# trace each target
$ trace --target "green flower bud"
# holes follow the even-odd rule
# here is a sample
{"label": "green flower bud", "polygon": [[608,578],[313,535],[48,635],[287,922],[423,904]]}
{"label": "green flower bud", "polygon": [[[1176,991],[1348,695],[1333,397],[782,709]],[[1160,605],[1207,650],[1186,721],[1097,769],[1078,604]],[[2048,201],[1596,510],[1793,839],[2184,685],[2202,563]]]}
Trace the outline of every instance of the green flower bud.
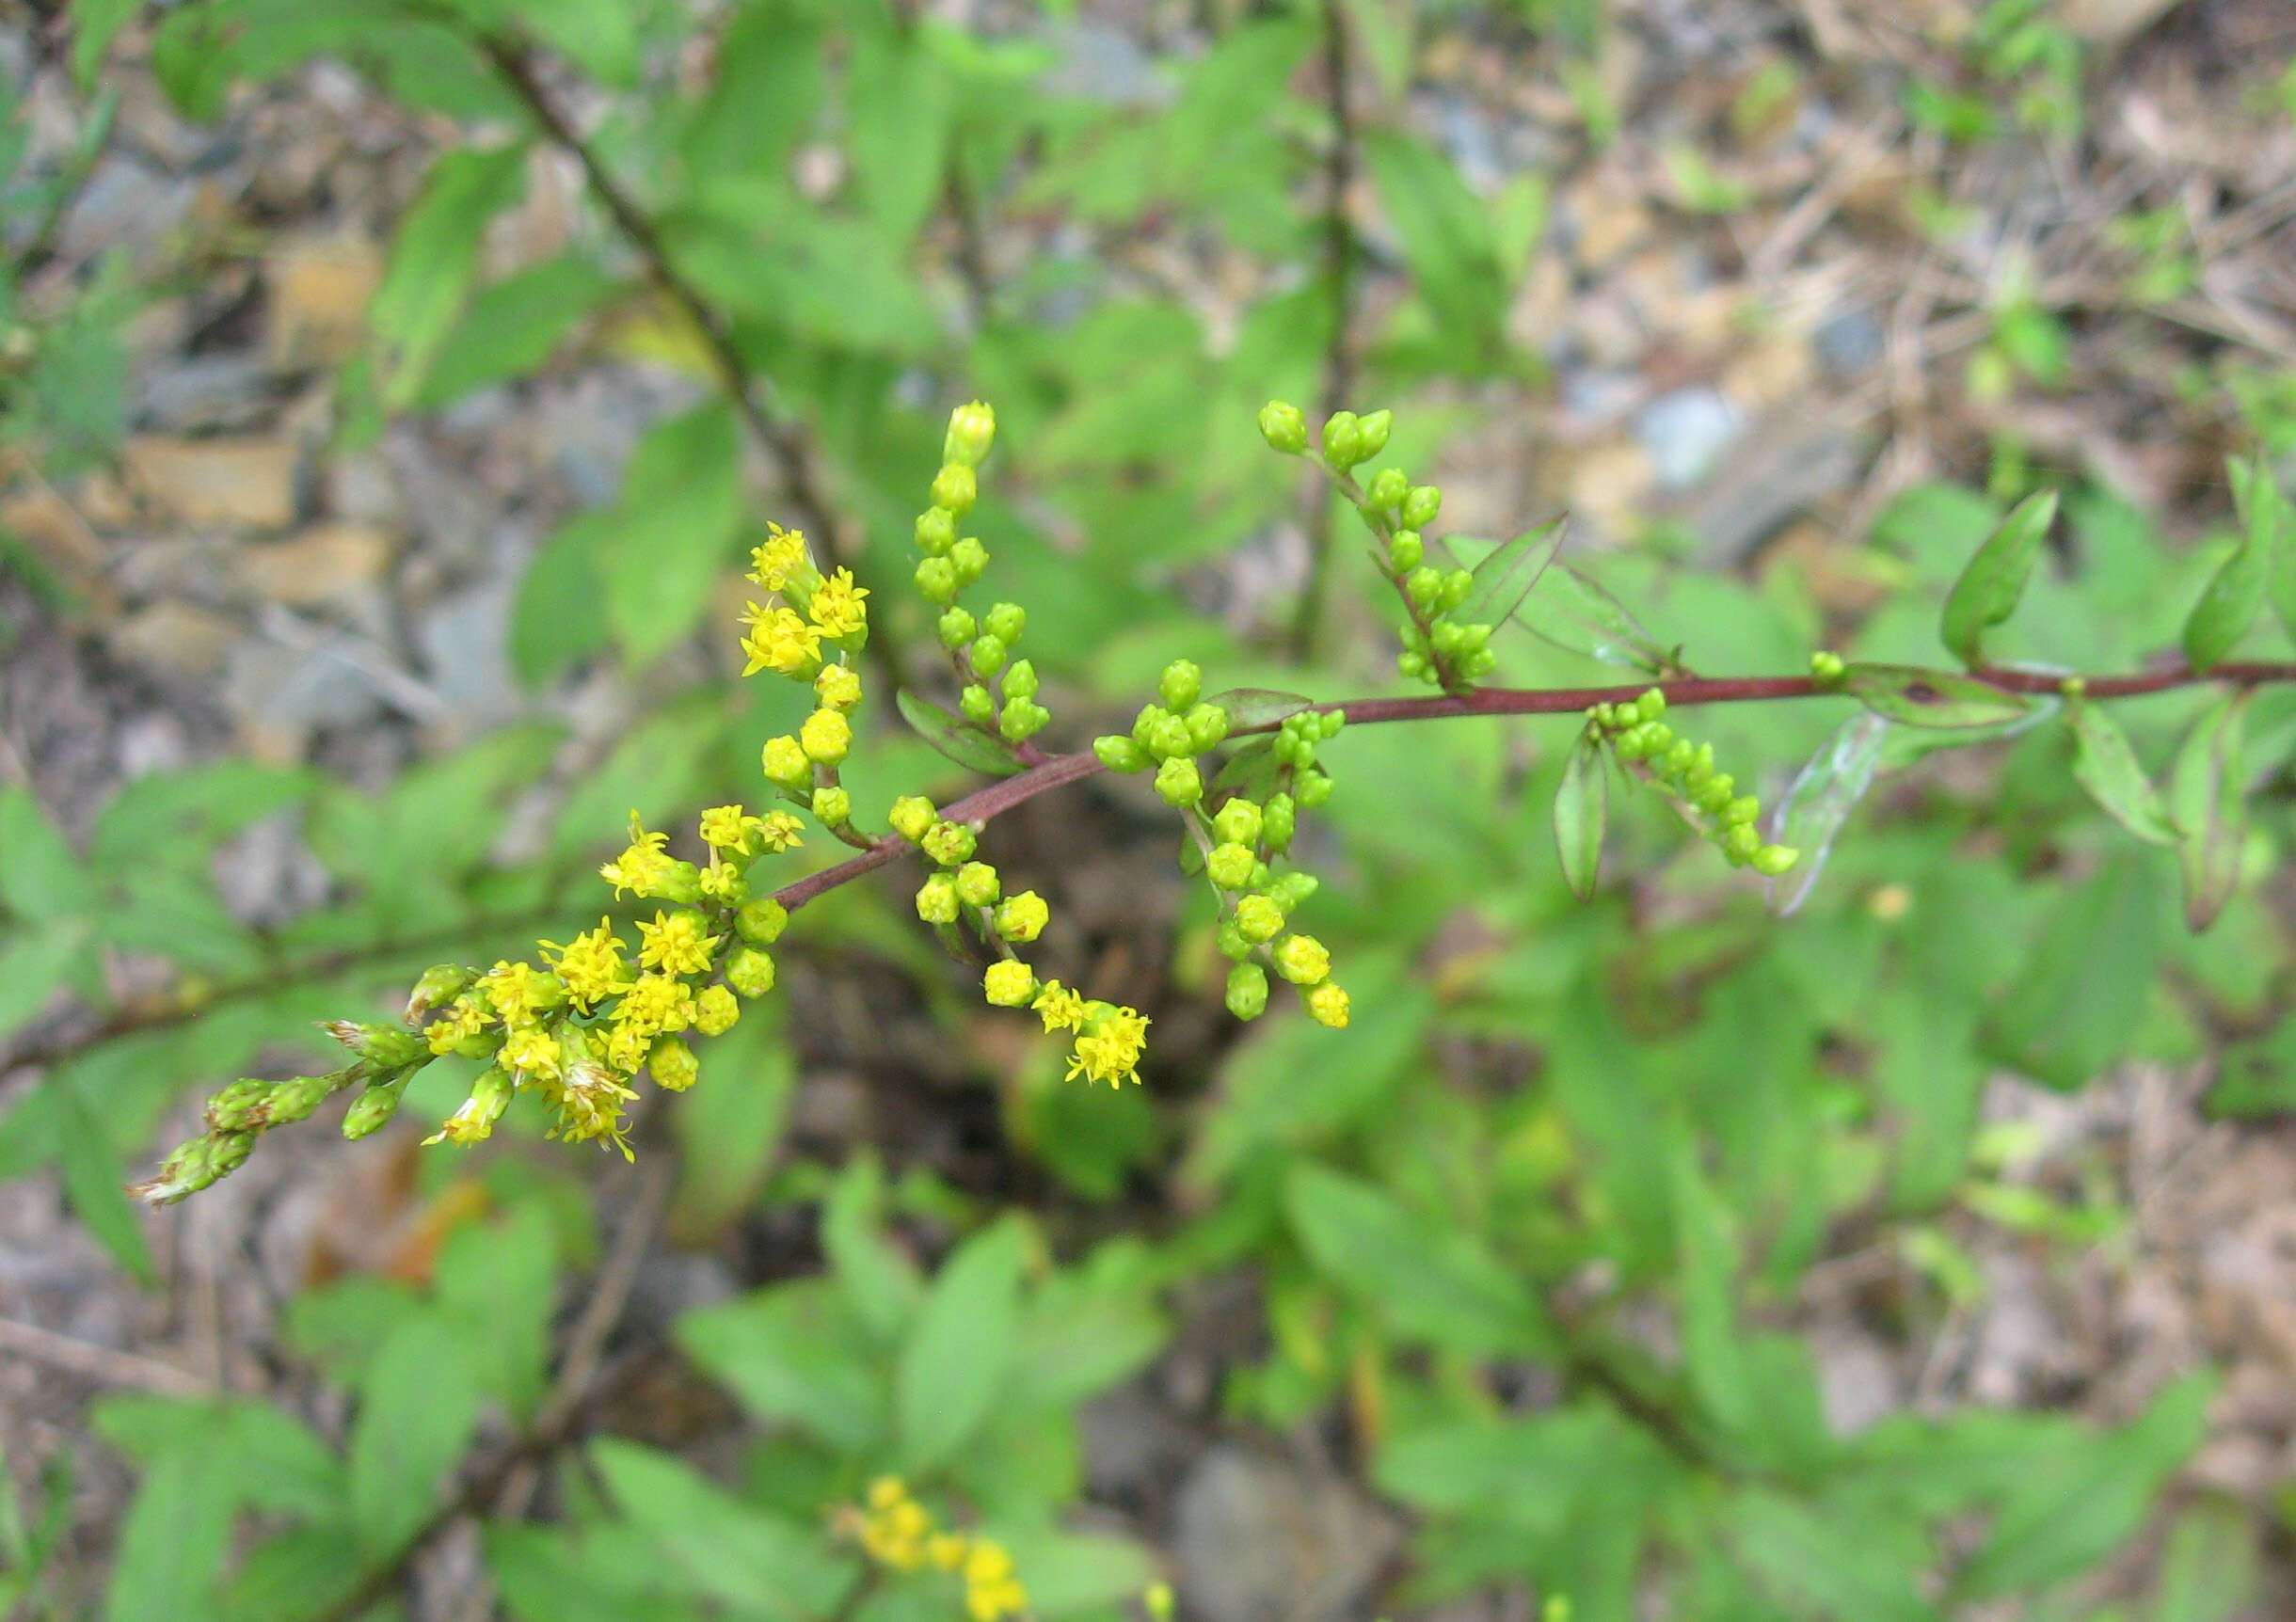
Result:
{"label": "green flower bud", "polygon": [[1307,442],[1307,430],[1303,415],[1298,407],[1284,402],[1270,400],[1258,414],[1258,425],[1263,437],[1271,448],[1283,453],[1297,454],[1304,452]]}
{"label": "green flower bud", "polygon": [[1200,802],[1203,792],[1202,779],[1194,760],[1185,755],[1175,755],[1166,759],[1158,769],[1156,779],[1156,793],[1169,803],[1183,808]]}
{"label": "green flower bud", "polygon": [[927,832],[919,842],[926,854],[938,865],[945,867],[953,867],[970,859],[977,849],[978,836],[974,829],[966,823],[941,820]]}
{"label": "green flower bud", "polygon": [[745,902],[736,913],[735,927],[743,940],[758,945],[770,945],[780,937],[788,923],[788,912],[779,902],[770,898],[761,898]]}
{"label": "green flower bud", "polygon": [[1379,409],[1359,417],[1357,423],[1359,440],[1363,459],[1379,456],[1387,444],[1393,422],[1393,412],[1386,409]]}
{"label": "green flower bud", "polygon": [[1144,770],[1151,762],[1151,757],[1146,750],[1133,739],[1120,735],[1104,735],[1093,739],[1094,753],[1103,765],[1113,772],[1131,773]]}
{"label": "green flower bud", "polygon": [[915,522],[915,543],[930,557],[945,556],[955,541],[955,515],[946,508],[936,506],[920,515]]}
{"label": "green flower bud", "polygon": [[925,922],[940,925],[955,924],[961,914],[960,898],[953,881],[946,873],[936,873],[928,878],[916,893],[915,903],[917,914]]}
{"label": "green flower bud", "polygon": [[1427,655],[1414,651],[1407,650],[1398,655],[1397,663],[1398,674],[1410,679],[1427,678],[1432,675]]}
{"label": "green flower bud", "polygon": [[944,612],[937,622],[937,636],[945,647],[953,650],[964,645],[975,636],[977,628],[974,616],[962,607],[952,606]]}
{"label": "green flower bud", "polygon": [[1026,696],[1018,696],[1008,700],[999,715],[998,724],[1000,734],[1010,741],[1024,741],[1042,729],[1049,721],[1049,712]]}
{"label": "green flower bud", "polygon": [[231,1084],[210,1097],[204,1114],[205,1124],[210,1132],[247,1130],[268,1124],[269,1113],[267,1106],[273,1084],[258,1078],[244,1078]]}
{"label": "green flower bud", "polygon": [[1295,832],[1295,805],[1290,795],[1280,793],[1270,797],[1263,808],[1262,843],[1272,851],[1281,853],[1288,848]]}
{"label": "green flower bud", "polygon": [[959,539],[951,548],[948,560],[953,567],[957,580],[963,585],[969,585],[978,581],[985,570],[988,561],[987,550],[977,537],[967,536]]}
{"label": "green flower bud", "polygon": [[1287,914],[1309,899],[1320,888],[1320,881],[1314,874],[1294,868],[1275,880],[1268,887],[1268,893]]}
{"label": "green flower bud", "polygon": [[948,509],[954,517],[962,518],[971,508],[977,500],[977,482],[973,468],[952,461],[943,466],[933,482],[930,493],[935,505]]}
{"label": "green flower bud", "polygon": [[992,906],[998,900],[1001,891],[1000,882],[997,870],[985,862],[970,861],[958,867],[954,880],[959,898],[968,906],[979,908]]}
{"label": "green flower bud", "polygon": [[1231,1013],[1241,1020],[1253,1020],[1265,1011],[1268,996],[1268,983],[1265,971],[1255,962],[1238,962],[1232,967],[1226,984],[1225,1004]]}
{"label": "green flower bud", "polygon": [[1309,1015],[1317,1023],[1331,1028],[1345,1028],[1349,1023],[1350,1012],[1348,994],[1334,982],[1327,978],[1307,990],[1304,1000]]}
{"label": "green flower bud", "polygon": [[1345,709],[1336,708],[1315,711],[1317,735],[1323,739],[1328,740],[1337,737],[1345,727],[1347,717]]}
{"label": "green flower bud", "polygon": [[1411,571],[1404,583],[1405,590],[1412,604],[1423,612],[1432,612],[1441,600],[1445,587],[1442,571],[1424,565]]}
{"label": "green flower bud", "polygon": [[362,1139],[380,1130],[394,1118],[403,1097],[406,1078],[397,1081],[370,1087],[354,1101],[344,1118],[342,1128],[343,1137],[353,1141]]}
{"label": "green flower bud", "polygon": [[982,634],[972,643],[969,656],[974,669],[982,676],[993,676],[1003,668],[1010,651],[1002,639],[992,634]]}
{"label": "green flower bud", "polygon": [[1354,412],[1339,411],[1327,420],[1321,431],[1321,445],[1325,460],[1335,469],[1346,470],[1363,459],[1359,421]]}
{"label": "green flower bud", "polygon": [[1202,691],[1202,673],[1198,666],[1187,660],[1177,660],[1167,666],[1159,679],[1159,694],[1164,706],[1174,712],[1186,711],[1198,701]]}
{"label": "green flower bud", "polygon": [[1236,927],[1247,941],[1256,945],[1271,939],[1283,930],[1284,914],[1280,902],[1266,895],[1246,896],[1238,902],[1235,915]]}
{"label": "green flower bud", "polygon": [[985,686],[976,683],[965,686],[960,692],[960,709],[964,716],[977,724],[985,726],[993,721],[996,711],[996,705],[993,697]]}
{"label": "green flower bud", "polygon": [[1829,685],[1840,681],[1845,673],[1846,665],[1839,655],[1829,651],[1820,650],[1810,655],[1810,667],[1813,677],[1820,682]]}
{"label": "green flower bud", "polygon": [[822,787],[816,789],[812,797],[811,809],[815,818],[830,828],[841,827],[851,821],[852,806],[850,791],[841,787]]}
{"label": "green flower bud", "polygon": [[1699,809],[1711,815],[1720,815],[1733,799],[1734,780],[1729,773],[1719,773],[1711,777],[1697,792],[1695,802]]}
{"label": "green flower bud", "polygon": [[1495,669],[1497,661],[1496,654],[1487,647],[1475,649],[1465,656],[1459,666],[1459,675],[1470,679],[1489,675]]}
{"label": "green flower bud", "polygon": [[1261,810],[1257,803],[1241,796],[1228,799],[1213,817],[1214,831],[1221,841],[1251,846],[1258,840],[1261,824]]}
{"label": "green flower bud", "polygon": [[1329,978],[1330,959],[1328,949],[1312,935],[1291,934],[1285,936],[1271,948],[1277,972],[1295,984],[1314,985]]}
{"label": "green flower bud", "polygon": [[1206,857],[1205,868],[1214,884],[1224,891],[1244,887],[1250,881],[1256,863],[1252,848],[1242,843],[1221,843],[1214,848]]}
{"label": "green flower bud", "polygon": [[997,907],[993,920],[996,933],[1004,941],[1019,944],[1030,943],[1038,938],[1048,922],[1048,906],[1034,891],[1025,891],[1008,898]]}
{"label": "green flower bud", "polygon": [[1329,801],[1333,787],[1333,780],[1320,770],[1304,773],[1296,783],[1294,790],[1298,805],[1305,809],[1315,809]]}
{"label": "green flower bud", "polygon": [[914,843],[920,840],[938,819],[936,809],[931,800],[920,796],[903,796],[896,799],[888,812],[888,823],[897,834]]}
{"label": "green flower bud", "polygon": [[1000,689],[1008,698],[1031,698],[1039,691],[1040,681],[1031,660],[1025,659],[1015,661],[1005,671]]}
{"label": "green flower bud", "polygon": [[1719,815],[1723,824],[1731,826],[1754,822],[1759,818],[1761,807],[1758,796],[1741,796],[1731,800]]}
{"label": "green flower bud", "polygon": [[1367,487],[1363,507],[1371,513],[1389,512],[1400,506],[1409,490],[1408,476],[1398,468],[1386,468],[1375,474]]}
{"label": "green flower bud", "polygon": [[1656,723],[1666,711],[1666,700],[1662,690],[1653,687],[1645,692],[1636,700],[1636,708],[1640,719],[1647,723]]}
{"label": "green flower bud", "polygon": [[1251,958],[1256,948],[1254,944],[1244,936],[1233,919],[1224,919],[1218,926],[1215,938],[1217,948],[1222,956],[1233,962],[1239,962]]}
{"label": "green flower bud", "polygon": [[1429,485],[1411,487],[1404,499],[1399,511],[1400,523],[1407,529],[1423,530],[1439,516],[1443,496],[1439,487]]}
{"label": "green flower bud", "polygon": [[205,1187],[229,1175],[245,1163],[253,1147],[257,1135],[253,1130],[216,1135],[209,1140],[209,1149],[206,1158],[205,1180],[197,1186]]}
{"label": "green flower bud", "polygon": [[1416,531],[1401,530],[1393,535],[1389,541],[1388,559],[1391,571],[1398,575],[1406,575],[1422,565],[1424,555],[1424,545],[1422,537]]}
{"label": "green flower bud", "polygon": [[1445,612],[1455,610],[1463,605],[1473,591],[1474,583],[1472,573],[1464,568],[1454,568],[1444,575],[1441,602]]}
{"label": "green flower bud", "polygon": [[409,1025],[420,1025],[427,1013],[457,997],[476,978],[473,971],[466,967],[451,964],[439,964],[426,969],[419,978],[410,994],[404,1017]]}
{"label": "green flower bud", "polygon": [[810,785],[813,765],[795,737],[785,735],[768,740],[761,750],[760,762],[762,771],[767,780],[780,787],[794,789]]}
{"label": "green flower bud", "polygon": [[774,962],[768,953],[755,946],[743,946],[735,948],[725,962],[724,968],[726,985],[743,998],[754,998],[764,995],[773,988],[776,978]]}
{"label": "green flower bud", "polygon": [[1746,865],[1751,862],[1759,852],[1762,843],[1757,830],[1748,823],[1730,826],[1721,842],[1721,848],[1726,857],[1734,865]]}
{"label": "green flower bud", "polygon": [[915,571],[914,580],[918,591],[930,601],[942,606],[951,602],[959,588],[955,567],[949,558],[943,556],[930,556],[919,563]]}
{"label": "green flower bud", "polygon": [[996,426],[994,411],[987,404],[976,401],[952,409],[945,437],[944,462],[973,469],[983,460],[993,442]]}
{"label": "green flower bud", "polygon": [[343,1021],[324,1022],[321,1027],[355,1056],[376,1070],[395,1070],[417,1062],[428,1053],[425,1042],[420,1034],[405,1027]]}
{"label": "green flower bud", "polygon": [[1163,711],[1163,718],[1152,728],[1148,741],[1149,753],[1160,759],[1190,756],[1195,753],[1192,734],[1185,718]]}
{"label": "green flower bud", "polygon": [[1750,858],[1750,864],[1759,872],[1767,877],[1775,878],[1782,875],[1793,867],[1798,860],[1798,850],[1773,844],[1760,847]]}
{"label": "green flower bud", "polygon": [[1230,732],[1231,721],[1225,708],[1206,702],[1198,702],[1190,707],[1185,718],[1191,752],[1201,753],[1210,750],[1225,739]]}
{"label": "green flower bud", "polygon": [[698,1078],[699,1062],[692,1050],[681,1039],[665,1036],[656,1039],[647,1054],[646,1064],[657,1086],[670,1091],[686,1091]]}
{"label": "green flower bud", "polygon": [[1657,766],[1657,770],[1668,779],[1679,779],[1689,768],[1696,757],[1696,747],[1688,739],[1677,738]]}
{"label": "green flower bud", "polygon": [[1003,641],[1010,646],[1018,643],[1024,633],[1027,622],[1026,612],[1019,605],[1009,602],[998,602],[991,608],[985,620],[984,628]]}
{"label": "green flower bud", "polygon": [[323,1076],[298,1076],[278,1084],[271,1091],[266,1109],[267,1124],[274,1126],[306,1120],[335,1089],[337,1078]]}

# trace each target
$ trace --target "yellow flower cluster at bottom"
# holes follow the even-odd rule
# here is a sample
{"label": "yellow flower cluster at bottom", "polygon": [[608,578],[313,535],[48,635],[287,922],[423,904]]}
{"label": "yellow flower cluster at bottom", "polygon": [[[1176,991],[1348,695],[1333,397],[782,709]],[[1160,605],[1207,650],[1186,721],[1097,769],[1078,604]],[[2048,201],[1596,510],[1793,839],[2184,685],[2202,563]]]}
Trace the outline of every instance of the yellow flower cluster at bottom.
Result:
{"label": "yellow flower cluster at bottom", "polygon": [[929,1509],[914,1498],[899,1477],[882,1476],[869,1485],[864,1507],[840,1514],[869,1557],[892,1569],[905,1572],[930,1567],[960,1574],[965,1583],[965,1606],[971,1622],[996,1622],[1023,1614],[1027,1605],[1026,1590],[1017,1579],[1010,1553],[997,1540],[937,1527]]}

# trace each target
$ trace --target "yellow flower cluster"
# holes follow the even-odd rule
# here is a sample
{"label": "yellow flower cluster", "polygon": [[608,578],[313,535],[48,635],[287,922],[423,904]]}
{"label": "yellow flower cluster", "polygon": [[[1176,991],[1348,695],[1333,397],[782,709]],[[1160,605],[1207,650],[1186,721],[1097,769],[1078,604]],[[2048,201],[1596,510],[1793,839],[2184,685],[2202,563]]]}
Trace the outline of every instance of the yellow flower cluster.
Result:
{"label": "yellow flower cluster", "polygon": [[929,1568],[958,1573],[965,1583],[965,1607],[971,1622],[996,1622],[1024,1614],[1028,1600],[1008,1550],[996,1540],[937,1526],[929,1510],[913,1497],[900,1477],[885,1476],[870,1483],[863,1507],[842,1511],[841,1520],[871,1560],[901,1573]]}
{"label": "yellow flower cluster", "polygon": [[1125,1081],[1138,1082],[1137,1066],[1145,1050],[1145,1032],[1150,1022],[1135,1009],[1087,999],[1055,980],[1045,982],[1030,1006],[1041,1015],[1046,1032],[1062,1029],[1076,1033],[1067,1073],[1070,1079],[1082,1075],[1089,1083],[1106,1081],[1114,1087]]}
{"label": "yellow flower cluster", "polygon": [[[769,539],[753,549],[749,579],[781,600],[748,604],[741,622],[749,628],[741,640],[745,676],[767,670],[812,685],[819,705],[794,736],[776,737],[763,747],[760,765],[768,780],[834,830],[851,823],[851,798],[837,783],[836,769],[850,750],[853,735],[849,716],[863,696],[860,678],[848,660],[867,644],[867,589],[857,585],[850,570],[840,567],[825,578],[812,562],[802,533],[769,525]],[[825,647],[837,656],[825,663]]]}

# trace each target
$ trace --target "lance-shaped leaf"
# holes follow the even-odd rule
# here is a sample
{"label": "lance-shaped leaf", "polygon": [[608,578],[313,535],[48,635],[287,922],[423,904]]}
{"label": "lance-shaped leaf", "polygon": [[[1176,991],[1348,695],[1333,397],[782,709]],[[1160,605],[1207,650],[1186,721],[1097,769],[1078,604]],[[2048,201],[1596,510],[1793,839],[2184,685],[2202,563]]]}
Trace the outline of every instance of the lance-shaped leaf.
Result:
{"label": "lance-shaped leaf", "polygon": [[2227,475],[2247,548],[2265,547],[2272,556],[2268,594],[2279,617],[2291,635],[2296,635],[2296,509],[2259,459],[2228,458]]}
{"label": "lance-shaped leaf", "polygon": [[1659,641],[1602,587],[1569,565],[1558,563],[1541,571],[1519,604],[1515,617],[1537,636],[1567,650],[1610,663],[1661,675],[1672,668],[1673,660]]}
{"label": "lance-shaped leaf", "polygon": [[1469,563],[1466,549],[1487,544],[1448,536],[1443,546],[1471,571],[1473,585],[1463,603],[1448,616],[1462,624],[1478,624],[1496,627],[1511,617],[1553,560],[1566,533],[1567,516],[1494,546],[1478,560]]}
{"label": "lance-shaped leaf", "polygon": [[1228,713],[1230,733],[1241,733],[1276,725],[1290,716],[1313,708],[1316,701],[1305,695],[1283,691],[1238,687],[1209,695],[1204,700]]}
{"label": "lance-shaped leaf", "polygon": [[2211,708],[2194,724],[2171,771],[2167,812],[2183,834],[2179,851],[2183,874],[2186,920],[2194,932],[2209,927],[2238,888],[2245,836],[2243,739],[2246,692],[2242,692]]}
{"label": "lance-shaped leaf", "polygon": [[1023,768],[1004,745],[939,706],[904,689],[896,693],[896,703],[901,714],[924,739],[945,756],[967,769],[994,775],[1012,775]]}
{"label": "lance-shaped leaf", "polygon": [[2189,615],[2182,635],[2188,661],[2196,670],[2208,670],[2232,650],[2250,628],[2282,569],[2279,558],[2284,549],[2283,506],[2268,474],[2255,465],[2233,460],[2227,469],[2245,531],[2239,546],[2219,566]]}
{"label": "lance-shaped leaf", "polygon": [[1607,820],[1607,776],[1600,731],[1591,724],[1582,731],[1571,751],[1554,806],[1554,825],[1562,871],[1572,892],[1581,901],[1592,898],[1598,881],[1601,850]]}
{"label": "lance-shaped leaf", "polygon": [[1862,710],[1849,718],[1809,760],[1790,788],[1778,815],[1774,841],[1801,852],[1796,866],[1769,883],[1769,900],[1772,911],[1782,917],[1795,912],[1811,891],[1848,817],[1872,786],[1892,729],[1890,722],[1872,710]]}
{"label": "lance-shaped leaf", "polygon": [[2058,505],[2058,493],[2047,490],[2019,503],[1977,550],[1952,587],[1942,611],[1940,635],[1947,648],[1972,668],[1983,663],[1981,644],[1984,631],[2012,615],[2029,581],[2040,544],[2054,518]]}
{"label": "lance-shaped leaf", "polygon": [[2152,844],[2176,845],[2181,834],[2169,817],[2159,791],[2135,756],[2124,731],[2106,710],[2077,700],[2069,705],[2065,716],[2077,741],[2073,774],[2081,785],[2108,815],[2137,837]]}
{"label": "lance-shaped leaf", "polygon": [[1843,675],[1841,687],[1880,716],[1904,725],[1921,728],[1959,729],[1995,726],[2018,720],[2032,711],[2031,698],[1968,676],[1920,667],[1881,664],[1850,664]]}

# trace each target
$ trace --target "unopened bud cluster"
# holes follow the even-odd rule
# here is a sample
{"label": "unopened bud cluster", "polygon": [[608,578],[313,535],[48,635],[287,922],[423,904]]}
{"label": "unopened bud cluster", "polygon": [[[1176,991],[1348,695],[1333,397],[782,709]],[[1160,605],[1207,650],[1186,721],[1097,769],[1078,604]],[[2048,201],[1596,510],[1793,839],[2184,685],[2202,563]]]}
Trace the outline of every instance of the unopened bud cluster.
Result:
{"label": "unopened bud cluster", "polygon": [[945,438],[942,467],[931,485],[931,506],[915,520],[914,538],[921,556],[913,577],[920,593],[940,611],[936,628],[939,640],[951,656],[961,684],[960,709],[968,723],[1007,744],[1019,744],[1035,736],[1050,721],[1049,712],[1036,702],[1040,682],[1031,660],[1014,657],[1027,624],[1021,606],[1000,601],[979,618],[956,601],[962,592],[981,579],[990,556],[978,536],[959,536],[958,526],[978,501],[978,469],[993,443],[996,419],[989,406],[977,402],[954,409]]}
{"label": "unopened bud cluster", "polygon": [[[1398,674],[1457,692],[1495,668],[1496,659],[1489,645],[1494,627],[1456,617],[1474,593],[1475,576],[1463,568],[1443,568],[1428,562],[1422,532],[1438,517],[1443,498],[1439,485],[1412,484],[1402,469],[1388,467],[1359,483],[1352,470],[1384,451],[1392,424],[1392,413],[1382,410],[1362,415],[1338,411],[1323,424],[1320,461],[1355,507],[1373,537],[1373,561],[1401,597],[1408,613],[1397,662]],[[1306,423],[1296,406],[1271,401],[1260,414],[1261,432],[1274,450],[1296,454],[1307,451]]]}
{"label": "unopened bud cluster", "polygon": [[1739,793],[1733,777],[1716,770],[1712,744],[1696,744],[1679,736],[1663,719],[1666,707],[1664,693],[1654,687],[1633,701],[1598,705],[1587,712],[1589,722],[1605,735],[1616,759],[1631,769],[1638,768],[1643,775],[1678,802],[1694,827],[1734,866],[1748,867],[1766,876],[1777,877],[1794,867],[1799,852],[1788,847],[1763,843],[1757,829],[1762,807],[1758,796]]}

